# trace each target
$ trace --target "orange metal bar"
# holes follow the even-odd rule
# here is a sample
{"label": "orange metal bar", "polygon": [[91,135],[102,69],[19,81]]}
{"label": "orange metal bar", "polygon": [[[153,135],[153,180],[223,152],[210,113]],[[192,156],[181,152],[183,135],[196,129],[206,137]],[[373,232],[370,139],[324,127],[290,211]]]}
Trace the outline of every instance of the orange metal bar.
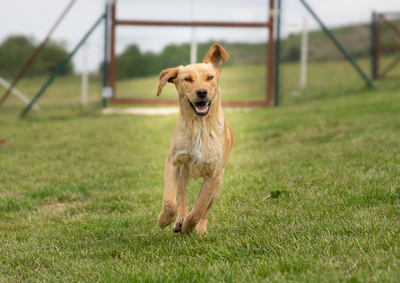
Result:
{"label": "orange metal bar", "polygon": [[123,25],[146,26],[168,26],[201,27],[244,27],[251,28],[249,27],[256,28],[265,28],[269,27],[269,23],[255,23],[221,22],[191,22],[175,21],[177,22],[169,21],[143,21],[121,20],[116,20],[115,23],[117,25]]}
{"label": "orange metal bar", "polygon": [[274,0],[270,0],[269,11],[269,23],[268,30],[269,36],[267,54],[267,67],[266,90],[266,105],[268,106],[272,106],[273,95],[274,85],[274,57],[275,53],[274,34]]}

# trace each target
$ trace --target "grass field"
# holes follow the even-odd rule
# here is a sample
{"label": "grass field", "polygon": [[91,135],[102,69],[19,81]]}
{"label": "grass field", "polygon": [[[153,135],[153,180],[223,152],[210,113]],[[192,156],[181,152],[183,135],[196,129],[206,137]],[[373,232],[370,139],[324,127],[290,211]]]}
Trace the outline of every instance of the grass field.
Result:
{"label": "grass field", "polygon": [[[172,232],[171,227],[159,230],[156,220],[162,204],[163,170],[176,117],[105,116],[99,115],[99,104],[93,103],[86,108],[75,106],[55,106],[44,98],[45,110],[30,114],[27,119],[17,120],[21,105],[10,103],[0,108],[0,139],[6,140],[0,147],[0,282],[252,282],[285,282],[289,281],[328,282],[398,282],[400,266],[400,91],[391,87],[373,91],[365,90],[352,95],[342,95],[276,109],[226,109],[226,114],[235,131],[236,141],[225,171],[224,183],[219,198],[211,211],[207,236],[194,235],[182,237]],[[193,205],[201,180],[188,184],[189,203]],[[64,90],[72,103],[77,101],[72,94]],[[63,88],[61,79],[54,89]],[[71,87],[65,79],[64,88]],[[222,87],[223,94],[230,92]]]}
{"label": "grass field", "polygon": [[[299,92],[299,64],[293,63],[286,63],[281,65],[280,102],[283,106],[329,97],[336,97],[340,95],[345,95],[362,91],[366,85],[359,75],[347,61],[331,61],[329,62],[314,62],[308,64],[308,87],[304,90]],[[225,66],[220,80],[223,98],[227,100],[265,100],[265,87],[266,69],[265,65]],[[58,105],[74,105],[80,102],[81,84],[80,77],[63,77],[57,78],[40,99],[38,103],[43,106]],[[156,91],[158,83],[158,76],[117,81],[117,96],[124,98],[156,98]],[[23,79],[16,87],[29,97],[33,97],[44,83],[47,78],[35,78],[31,79]],[[101,80],[97,79],[90,81],[88,98],[90,102],[99,102],[101,93]],[[174,85],[167,83],[159,99],[176,99],[176,91]],[[381,89],[400,89],[400,80],[392,81],[376,82]],[[361,59],[357,61],[365,73],[369,75],[370,59]],[[22,102],[12,96],[6,101],[7,105],[22,106]],[[382,69],[392,62],[395,57],[382,57]],[[392,69],[391,75],[400,77],[400,67]]]}

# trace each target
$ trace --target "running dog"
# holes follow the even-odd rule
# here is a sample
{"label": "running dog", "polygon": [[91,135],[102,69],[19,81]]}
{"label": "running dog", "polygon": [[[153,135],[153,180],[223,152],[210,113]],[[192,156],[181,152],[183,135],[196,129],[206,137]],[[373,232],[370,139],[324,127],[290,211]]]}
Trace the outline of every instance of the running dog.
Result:
{"label": "running dog", "polygon": [[[218,44],[213,44],[202,63],[176,67],[163,70],[160,74],[157,95],[158,97],[167,82],[175,84],[177,90],[180,107],[177,122],[174,128],[173,135],[168,157],[165,163],[163,209],[158,218],[158,225],[162,229],[176,221],[172,229],[175,233],[190,234],[195,228],[199,234],[205,234],[210,210],[218,197],[224,173],[224,169],[234,142],[234,134],[231,126],[224,115],[221,105],[221,93],[219,83],[219,78],[222,70],[220,67],[222,60],[227,61],[230,55]],[[200,177],[204,179],[192,210],[188,214],[188,201],[186,195],[186,186],[190,177],[196,179]]]}

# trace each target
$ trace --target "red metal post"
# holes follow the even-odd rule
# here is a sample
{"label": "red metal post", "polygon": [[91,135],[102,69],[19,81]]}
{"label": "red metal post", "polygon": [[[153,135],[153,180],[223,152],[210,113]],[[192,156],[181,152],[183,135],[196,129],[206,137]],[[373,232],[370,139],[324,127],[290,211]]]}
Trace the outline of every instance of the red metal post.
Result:
{"label": "red metal post", "polygon": [[275,59],[274,61],[275,50],[274,45],[275,47],[274,40],[274,0],[270,0],[269,10],[269,14],[268,33],[269,35],[267,51],[267,76],[266,81],[267,79],[266,86],[266,104],[268,107],[272,106],[273,95],[274,85],[274,65]]}

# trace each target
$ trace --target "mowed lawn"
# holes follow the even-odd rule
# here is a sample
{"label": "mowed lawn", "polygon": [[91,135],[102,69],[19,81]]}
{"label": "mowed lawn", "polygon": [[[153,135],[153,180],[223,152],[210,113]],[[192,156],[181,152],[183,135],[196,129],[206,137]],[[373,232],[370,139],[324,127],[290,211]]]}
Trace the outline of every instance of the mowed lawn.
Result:
{"label": "mowed lawn", "polygon": [[[236,141],[228,162],[220,195],[211,211],[207,234],[201,237],[195,233],[182,237],[172,232],[171,226],[161,231],[155,223],[162,204],[164,162],[167,156],[176,115],[164,117],[124,116],[102,116],[97,105],[92,104],[85,109],[75,106],[49,106],[39,113],[30,113],[26,119],[17,119],[21,107],[7,103],[0,110],[0,139],[5,139],[0,148],[0,282],[9,282],[282,282],[288,281],[331,282],[399,282],[400,267],[400,90],[376,90],[272,109],[226,109],[226,114],[235,132]],[[191,182],[188,188],[189,203],[193,206],[201,181]]]}

